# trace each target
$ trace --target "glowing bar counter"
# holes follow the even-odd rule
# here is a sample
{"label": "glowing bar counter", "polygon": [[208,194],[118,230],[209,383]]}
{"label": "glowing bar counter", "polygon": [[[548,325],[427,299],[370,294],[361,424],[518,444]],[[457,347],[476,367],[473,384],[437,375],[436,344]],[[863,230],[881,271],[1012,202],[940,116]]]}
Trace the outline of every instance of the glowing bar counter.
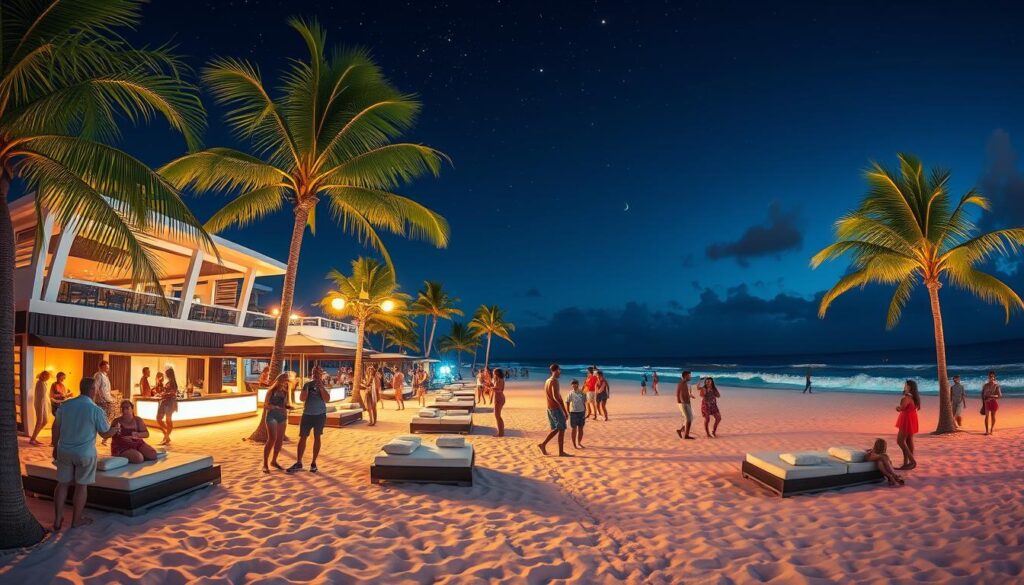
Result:
{"label": "glowing bar counter", "polygon": [[[244,393],[227,393],[206,395],[199,397],[177,400],[177,412],[173,413],[172,420],[175,427],[186,427],[233,420],[253,416],[259,413],[256,393],[248,392]],[[143,419],[148,425],[155,425],[160,400],[157,398],[135,397],[136,415]]]}
{"label": "glowing bar counter", "polygon": [[[343,400],[348,397],[349,386],[337,386],[328,388],[330,398],[327,402],[335,402]],[[265,397],[268,391],[268,388],[260,388],[257,390],[258,400],[258,404],[262,405],[265,401]],[[302,404],[300,399],[301,393],[301,388],[293,390],[293,404]]]}

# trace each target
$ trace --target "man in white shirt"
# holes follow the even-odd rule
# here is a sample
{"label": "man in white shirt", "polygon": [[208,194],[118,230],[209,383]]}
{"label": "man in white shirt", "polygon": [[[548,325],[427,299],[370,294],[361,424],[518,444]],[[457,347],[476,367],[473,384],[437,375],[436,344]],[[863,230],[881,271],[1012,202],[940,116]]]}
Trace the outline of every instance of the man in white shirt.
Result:
{"label": "man in white shirt", "polygon": [[95,390],[95,379],[85,377],[80,384],[80,395],[63,403],[56,413],[52,431],[54,444],[53,455],[57,470],[57,484],[54,495],[54,531],[60,530],[63,523],[63,515],[69,484],[73,482],[76,486],[73,501],[72,527],[84,525],[92,521],[82,516],[87,497],[87,487],[95,482],[97,455],[95,441],[97,434],[106,439],[118,432],[118,427],[110,428],[106,414],[91,400]]}

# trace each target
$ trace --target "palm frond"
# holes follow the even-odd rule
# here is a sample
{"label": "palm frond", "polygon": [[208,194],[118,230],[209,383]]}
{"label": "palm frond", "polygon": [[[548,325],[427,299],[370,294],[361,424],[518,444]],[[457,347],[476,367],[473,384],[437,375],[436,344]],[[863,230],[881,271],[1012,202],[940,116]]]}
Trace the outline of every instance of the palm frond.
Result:
{"label": "palm frond", "polygon": [[1004,309],[1006,322],[1009,322],[1012,312],[1019,310],[1024,310],[1024,301],[1005,283],[993,275],[971,268],[948,271],[949,279],[954,286],[969,292],[988,303],[999,305]]}
{"label": "palm frond", "polygon": [[287,173],[257,158],[230,148],[211,148],[203,151],[187,154],[164,165],[157,171],[178,189],[193,189],[201,192],[212,191],[228,192],[249,191],[272,186],[283,187],[290,178]]}
{"label": "palm frond", "polygon": [[255,189],[237,196],[223,207],[207,220],[205,227],[210,233],[218,233],[234,226],[245,226],[276,212],[282,209],[284,202],[284,197],[280,188],[272,186]]}
{"label": "palm frond", "polygon": [[325,172],[320,179],[325,185],[343,185],[383,190],[389,190],[410,182],[428,173],[435,177],[439,176],[442,161],[449,159],[444,154],[429,147],[416,144],[401,143],[386,145],[361,154],[349,159]]}
{"label": "palm frond", "polygon": [[390,192],[351,186],[341,186],[327,185],[320,188],[337,204],[346,206],[354,210],[373,226],[387,230],[392,233],[413,239],[422,239],[440,248],[447,247],[450,231],[448,223],[442,216],[413,200]]}
{"label": "palm frond", "polygon": [[887,314],[886,323],[886,328],[889,330],[893,329],[899,322],[903,310],[910,298],[918,277],[914,274],[910,274],[900,281],[891,300]]}

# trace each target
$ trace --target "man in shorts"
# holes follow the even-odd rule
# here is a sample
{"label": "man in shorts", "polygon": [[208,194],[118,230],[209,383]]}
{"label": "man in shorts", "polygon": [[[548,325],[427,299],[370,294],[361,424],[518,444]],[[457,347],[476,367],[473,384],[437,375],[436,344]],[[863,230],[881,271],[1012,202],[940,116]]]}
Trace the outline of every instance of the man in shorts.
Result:
{"label": "man in shorts", "polygon": [[959,375],[953,375],[953,384],[950,388],[953,413],[958,428],[962,426],[962,413],[965,406],[966,408],[966,393]]}
{"label": "man in shorts", "polygon": [[297,447],[297,462],[285,471],[291,473],[303,470],[302,462],[308,437],[312,430],[314,437],[312,458],[309,471],[315,474],[318,470],[316,462],[321,446],[321,436],[326,422],[327,410],[326,404],[330,397],[326,382],[327,375],[319,366],[313,368],[311,380],[304,385],[299,397],[303,404],[303,413],[300,420],[300,435]]}
{"label": "man in shorts", "polygon": [[677,384],[676,395],[678,406],[683,417],[683,426],[676,431],[680,438],[689,439],[696,439],[689,434],[694,416],[691,405],[691,400],[692,396],[689,384],[691,377],[691,371],[683,371],[680,382]]}
{"label": "man in shorts", "polygon": [[597,416],[596,389],[598,380],[596,374],[596,368],[592,366],[587,368],[587,375],[585,379],[583,388],[585,393],[585,418],[593,417],[597,421]]}
{"label": "man in shorts", "polygon": [[54,443],[53,456],[57,470],[57,484],[54,494],[54,531],[61,530],[69,484],[74,483],[72,527],[82,526],[90,523],[91,519],[85,517],[83,512],[87,497],[88,486],[94,483],[97,466],[96,435],[108,439],[118,432],[119,426],[110,427],[105,411],[94,403],[95,382],[93,378],[83,378],[80,383],[80,395],[65,401],[57,412],[52,430]]}
{"label": "man in shorts", "polygon": [[547,406],[547,414],[551,432],[538,447],[544,455],[547,455],[546,447],[549,441],[557,435],[558,439],[559,457],[569,457],[573,456],[564,451],[564,437],[568,415],[565,405],[561,397],[559,384],[560,368],[557,364],[551,364],[549,368],[551,375],[547,380],[544,388]]}

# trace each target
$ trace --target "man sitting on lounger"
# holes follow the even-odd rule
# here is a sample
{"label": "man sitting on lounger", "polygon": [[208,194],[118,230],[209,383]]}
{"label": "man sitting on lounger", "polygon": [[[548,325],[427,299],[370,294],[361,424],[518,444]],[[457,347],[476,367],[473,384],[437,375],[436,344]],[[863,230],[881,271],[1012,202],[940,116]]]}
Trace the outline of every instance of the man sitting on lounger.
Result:
{"label": "man sitting on lounger", "polygon": [[63,523],[64,506],[67,496],[69,484],[73,482],[76,486],[73,498],[72,528],[92,522],[82,514],[87,498],[87,487],[95,482],[97,466],[96,435],[108,439],[119,431],[119,425],[109,426],[105,411],[93,402],[95,383],[94,378],[83,378],[80,383],[80,395],[63,403],[57,412],[52,430],[54,443],[53,456],[57,471],[57,484],[54,494],[54,531],[60,530]]}
{"label": "man sitting on lounger", "polygon": [[551,431],[544,441],[538,446],[543,454],[547,456],[546,445],[556,434],[558,437],[559,457],[569,457],[573,456],[564,451],[564,437],[568,415],[565,405],[560,395],[560,389],[558,379],[560,375],[560,368],[558,364],[550,364],[551,375],[545,383],[545,392],[547,404],[547,415]]}

